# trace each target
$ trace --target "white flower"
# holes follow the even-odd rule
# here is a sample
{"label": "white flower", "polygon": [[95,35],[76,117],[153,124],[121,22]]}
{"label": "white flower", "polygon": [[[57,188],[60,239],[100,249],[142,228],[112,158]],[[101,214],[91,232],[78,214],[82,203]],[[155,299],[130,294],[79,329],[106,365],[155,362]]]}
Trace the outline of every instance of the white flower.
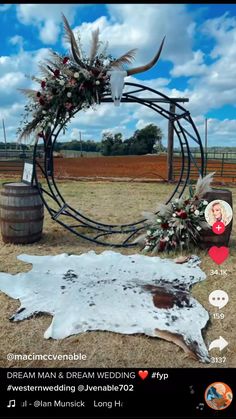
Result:
{"label": "white flower", "polygon": [[198,211],[200,210],[195,210],[194,213],[197,217],[198,216],[200,212]]}
{"label": "white flower", "polygon": [[74,78],[79,78],[80,74],[77,72],[74,73]]}
{"label": "white flower", "polygon": [[100,81],[98,80],[96,80],[95,84],[98,85],[100,85]]}
{"label": "white flower", "polygon": [[149,229],[147,232],[147,235],[151,235],[151,231]]}
{"label": "white flower", "polygon": [[201,231],[202,228],[199,226],[197,226],[197,230],[200,231]]}
{"label": "white flower", "polygon": [[170,240],[168,236],[166,238],[165,236],[165,241],[169,241]]}
{"label": "white flower", "polygon": [[110,64],[110,60],[109,59],[105,59],[103,62],[103,66],[108,66]]}
{"label": "white flower", "polygon": [[71,92],[68,92],[67,95],[68,98],[71,98],[72,94]]}
{"label": "white flower", "polygon": [[62,86],[66,85],[65,84],[65,81],[63,80],[59,80],[59,84]]}
{"label": "white flower", "polygon": [[204,205],[208,205],[208,201],[204,200],[203,203]]}
{"label": "white flower", "polygon": [[172,216],[175,217],[176,217],[176,213],[173,213]]}
{"label": "white flower", "polygon": [[161,219],[157,219],[157,222],[160,223],[163,221]]}
{"label": "white flower", "polygon": [[44,115],[48,112],[44,110],[42,112]]}
{"label": "white flower", "polygon": [[179,201],[178,197],[177,199],[176,197],[175,202],[178,203]]}

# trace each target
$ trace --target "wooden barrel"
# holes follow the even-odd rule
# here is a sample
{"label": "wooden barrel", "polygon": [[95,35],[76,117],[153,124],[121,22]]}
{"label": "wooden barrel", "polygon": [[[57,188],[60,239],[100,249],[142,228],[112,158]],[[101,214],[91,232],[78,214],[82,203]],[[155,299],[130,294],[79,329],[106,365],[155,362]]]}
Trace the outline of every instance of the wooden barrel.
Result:
{"label": "wooden barrel", "polygon": [[[228,246],[232,229],[233,219],[225,228],[224,233],[219,235],[213,232],[210,226],[209,229],[200,231],[201,235],[199,247],[203,249],[208,249],[213,246]],[[233,209],[232,196],[232,192],[228,190],[224,189],[213,189],[212,191],[207,193],[204,197],[209,203],[215,200],[221,200],[226,201]]]}
{"label": "wooden barrel", "polygon": [[21,244],[33,243],[41,239],[42,234],[44,214],[44,208],[43,203],[37,188],[21,182],[19,183],[4,183],[2,193],[1,191],[0,214],[1,230],[3,241],[6,243]]}

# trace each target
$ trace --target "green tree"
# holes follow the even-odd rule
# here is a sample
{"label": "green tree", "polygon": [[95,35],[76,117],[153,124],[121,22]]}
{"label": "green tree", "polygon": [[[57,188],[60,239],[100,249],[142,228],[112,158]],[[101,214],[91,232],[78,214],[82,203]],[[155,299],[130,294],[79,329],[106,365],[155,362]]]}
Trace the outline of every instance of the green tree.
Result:
{"label": "green tree", "polygon": [[104,156],[113,155],[122,155],[126,154],[125,149],[125,147],[121,133],[112,134],[111,132],[105,132],[103,135],[101,144],[100,148],[101,152]]}
{"label": "green tree", "polygon": [[136,130],[133,136],[130,140],[130,145],[129,154],[150,154],[154,152],[154,147],[159,150],[163,148],[162,144],[162,140],[163,134],[160,128],[154,124],[150,124],[148,125],[142,129],[138,130]]}
{"label": "green tree", "polygon": [[110,132],[104,132],[103,135],[101,143],[101,151],[102,155],[107,156],[112,155],[112,150],[114,143],[114,138],[112,133]]}

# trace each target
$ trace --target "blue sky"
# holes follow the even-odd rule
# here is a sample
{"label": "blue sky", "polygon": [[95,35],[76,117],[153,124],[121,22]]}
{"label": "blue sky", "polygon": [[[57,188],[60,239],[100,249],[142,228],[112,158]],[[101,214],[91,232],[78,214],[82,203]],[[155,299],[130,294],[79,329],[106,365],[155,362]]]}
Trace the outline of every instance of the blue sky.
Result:
{"label": "blue sky", "polygon": [[[136,82],[140,81],[172,97],[179,96],[190,98],[187,107],[190,111],[202,137],[204,132],[204,120],[208,117],[209,145],[236,145],[236,5],[232,4],[153,4],[117,4],[113,5],[79,4],[30,4],[8,5],[2,4],[0,8],[1,41],[0,50],[0,105],[1,119],[4,118],[9,142],[16,140],[16,131],[19,125],[26,100],[16,89],[30,86],[25,74],[39,74],[38,65],[48,54],[48,48],[65,53],[67,49],[63,35],[61,13],[65,14],[74,30],[79,30],[85,51],[88,46],[91,35],[91,31],[99,27],[102,41],[109,40],[109,51],[116,57],[132,48],[138,48],[135,65],[150,61],[165,34],[166,39],[160,61],[155,68],[126,80]],[[103,104],[95,111],[79,114],[69,127],[66,139],[78,138],[78,132],[81,131],[84,139],[100,140],[104,131],[121,132],[127,139],[135,129],[139,129],[151,122],[159,124],[166,136],[166,122],[148,110],[138,105],[121,104],[117,109],[111,104]]]}

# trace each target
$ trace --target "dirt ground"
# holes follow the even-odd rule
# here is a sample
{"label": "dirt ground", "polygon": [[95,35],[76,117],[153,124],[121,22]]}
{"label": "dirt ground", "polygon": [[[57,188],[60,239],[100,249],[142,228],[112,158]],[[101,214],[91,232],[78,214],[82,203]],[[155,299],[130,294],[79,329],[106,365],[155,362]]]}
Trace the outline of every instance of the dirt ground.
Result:
{"label": "dirt ground", "polygon": [[[77,178],[124,178],[136,180],[136,179],[165,180],[167,179],[167,157],[164,155],[147,155],[143,156],[125,156],[93,157],[67,158],[54,158],[55,170],[56,174],[62,178],[64,177]],[[220,176],[220,165],[219,161],[208,161],[208,172],[216,172],[214,179],[218,182],[235,182],[235,178],[231,175],[226,178]],[[224,164],[224,172],[235,172],[235,164],[230,163]],[[179,173],[179,168],[181,163],[179,158],[175,158],[174,163],[174,167],[176,167],[176,173]],[[197,177],[197,174],[191,177]]]}
{"label": "dirt ground", "polygon": [[[4,294],[0,292],[0,367],[97,367],[101,368],[122,367],[154,368],[159,367],[195,367],[199,368],[224,367],[236,367],[236,346],[234,326],[236,322],[236,312],[235,269],[236,263],[235,238],[236,228],[234,224],[230,250],[230,257],[221,267],[227,270],[227,275],[210,275],[210,270],[218,267],[210,259],[206,251],[195,251],[202,259],[201,267],[207,275],[207,279],[193,287],[192,294],[210,313],[211,319],[204,332],[204,337],[207,347],[212,340],[223,336],[230,344],[220,353],[215,349],[211,351],[211,355],[216,357],[225,356],[227,361],[223,364],[203,364],[186,357],[184,351],[174,344],[157,338],[152,338],[141,334],[129,335],[107,332],[88,332],[72,336],[62,340],[44,339],[42,335],[52,320],[50,315],[35,316],[20,322],[12,323],[9,318],[19,306],[19,301],[10,298]],[[141,183],[109,182],[80,182],[72,181],[60,183],[60,188],[63,194],[74,207],[79,207],[81,211],[97,218],[117,222],[122,222],[128,212],[135,218],[140,216],[141,211],[155,209],[155,205],[163,200],[172,187],[166,184]],[[70,234],[54,221],[45,212],[45,219],[43,236],[40,241],[32,245],[19,245],[5,244],[0,240],[0,271],[13,274],[31,269],[31,266],[17,260],[17,255],[23,253],[39,255],[67,253],[78,254],[93,250],[99,253],[107,249],[102,246],[95,245]],[[7,360],[7,353],[22,354],[85,354],[88,358],[83,361],[25,361]],[[224,289],[229,295],[229,303],[221,310],[226,317],[222,320],[214,320],[212,315],[219,310],[209,304],[208,299],[209,293],[216,289]],[[123,254],[140,253],[139,248],[133,249],[112,249]],[[236,206],[236,189],[232,188],[234,202]],[[130,202],[123,203],[130,196]]]}

